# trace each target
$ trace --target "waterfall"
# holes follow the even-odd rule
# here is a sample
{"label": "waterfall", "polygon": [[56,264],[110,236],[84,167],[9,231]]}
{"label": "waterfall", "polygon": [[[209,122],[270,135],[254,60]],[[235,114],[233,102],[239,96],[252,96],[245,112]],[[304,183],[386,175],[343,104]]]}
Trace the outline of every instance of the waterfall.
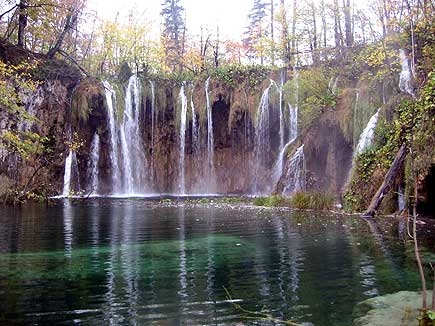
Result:
{"label": "waterfall", "polygon": [[185,194],[186,191],[185,186],[185,149],[186,131],[187,109],[187,99],[184,88],[184,82],[181,87],[179,95],[179,99],[181,103],[180,123],[179,144],[179,170],[178,183],[179,181],[178,192],[180,194]]}
{"label": "waterfall", "polygon": [[192,119],[192,151],[193,155],[197,155],[199,152],[199,125],[197,122],[196,117],[196,113],[194,104],[193,99],[193,90],[190,98],[190,102]]}
{"label": "waterfall", "polygon": [[208,77],[205,83],[206,108],[207,114],[207,159],[208,167],[207,165],[208,173],[208,189],[214,188],[215,184],[214,167],[214,148],[213,129],[212,112],[212,108],[210,103],[209,92],[209,87],[210,77]]}
{"label": "waterfall", "polygon": [[274,83],[271,79],[270,85],[264,90],[257,111],[257,117],[255,139],[255,148],[254,153],[256,162],[255,167],[254,192],[256,194],[258,193],[259,171],[260,167],[266,165],[267,160],[270,154],[270,136],[269,131],[270,127],[269,118],[269,98],[270,90]]}
{"label": "waterfall", "polygon": [[146,168],[147,164],[140,126],[141,100],[141,93],[140,80],[136,75],[132,75],[129,79],[125,92],[125,106],[121,122],[117,122],[116,101],[116,96],[114,90],[108,82],[103,82],[105,88],[105,92],[108,111],[108,122],[110,130],[110,157],[112,168],[112,194],[120,195],[132,195],[144,193],[146,182]]}
{"label": "waterfall", "polygon": [[353,140],[353,144],[355,144],[357,141],[357,136],[355,131],[356,129],[357,123],[356,125],[357,119],[357,111],[359,100],[359,89],[357,89],[356,92],[356,96],[354,105],[353,110],[353,137],[352,135]]}
{"label": "waterfall", "polygon": [[280,139],[279,148],[279,153],[273,169],[272,182],[273,185],[276,184],[282,173],[283,159],[284,155],[284,151],[286,147],[284,143],[285,123],[283,105],[283,84],[284,82],[282,77],[281,79],[281,83],[279,87],[272,79],[271,82],[277,90],[279,94],[279,141]]}
{"label": "waterfall", "polygon": [[[295,94],[294,93],[295,99],[295,103],[293,107],[290,103],[289,106],[290,125],[289,142],[292,142],[297,138],[298,134],[298,112],[299,90],[299,73],[297,69],[295,68],[294,72]],[[336,87],[336,83],[338,78],[338,76],[334,84],[335,86],[333,87]]]}
{"label": "waterfall", "polygon": [[378,120],[379,112],[379,108],[376,113],[371,117],[366,127],[362,133],[359,139],[359,141],[356,150],[356,154],[359,154],[363,152],[372,142],[374,135],[374,130],[376,126]]}
{"label": "waterfall", "polygon": [[71,191],[71,181],[72,169],[72,165],[74,153],[72,150],[69,150],[69,153],[65,161],[64,172],[63,197],[64,196],[65,197],[69,196]]}
{"label": "waterfall", "polygon": [[[73,166],[74,162],[76,162],[75,156],[75,152],[71,150],[71,148],[70,147],[68,154],[65,161],[64,170],[63,191],[62,193],[63,197],[68,197],[71,193],[71,186],[73,171]],[[72,134],[71,127],[70,127],[67,134],[68,144],[70,145],[72,141]]]}
{"label": "waterfall", "polygon": [[108,120],[110,131],[110,157],[112,172],[112,193],[118,193],[122,191],[121,174],[119,160],[119,154],[118,137],[116,121],[116,96],[115,92],[111,86],[106,80],[103,83],[105,90],[105,94],[108,111]]}
{"label": "waterfall", "polygon": [[289,141],[290,142],[292,142],[297,138],[298,134],[298,106],[293,106],[290,104],[288,104],[289,110],[290,122]]}
{"label": "waterfall", "polygon": [[[298,100],[298,91],[299,87],[298,82],[298,76],[296,70],[294,79],[295,85],[295,105],[293,106],[288,102],[289,114],[289,127],[288,140],[286,144],[280,147],[280,151],[276,162],[274,168],[272,179],[274,186],[278,182],[282,175],[283,171],[284,160],[285,154],[289,146],[295,141],[297,137],[298,115],[298,108],[297,104]],[[281,121],[281,112],[282,108],[280,103],[280,123]],[[280,94],[280,101],[281,99],[281,93]],[[282,93],[282,87],[281,90]]]}
{"label": "waterfall", "polygon": [[156,113],[155,108],[155,87],[154,82],[150,80],[149,82],[151,91],[151,155],[150,172],[151,170],[150,176],[150,180],[152,185],[154,185],[154,159],[155,151],[154,153],[155,147],[155,122],[156,124],[155,117]]}
{"label": "waterfall", "polygon": [[337,85],[339,77],[337,75],[334,80],[334,77],[331,77],[329,82],[328,84],[328,88],[333,95],[337,95]]}
{"label": "waterfall", "polygon": [[274,186],[279,180],[282,175],[283,171],[284,160],[285,154],[289,146],[296,140],[297,136],[297,131],[298,107],[296,106],[293,107],[290,103],[288,104],[289,110],[289,139],[288,141],[279,152],[279,155],[274,167],[274,171],[272,179]]}
{"label": "waterfall", "polygon": [[[139,127],[139,120],[141,104],[140,91],[140,81],[136,75],[132,75],[129,79],[128,85],[126,89],[125,106],[123,120],[120,130],[122,160],[123,166],[123,193],[129,195],[143,193],[145,176],[145,167],[146,163],[143,145]],[[142,164],[135,164],[133,169],[133,162],[139,162]]]}
{"label": "waterfall", "polygon": [[99,162],[100,142],[99,134],[95,133],[91,144],[90,155],[90,159],[88,163],[88,180],[90,180],[90,187],[89,191],[94,194],[98,194],[99,186],[99,170],[98,166]]}
{"label": "waterfall", "polygon": [[281,77],[281,85],[277,89],[279,93],[279,121],[280,119],[279,134],[280,141],[279,148],[279,154],[277,159],[275,163],[273,175],[272,179],[274,185],[278,181],[282,174],[284,154],[286,149],[289,146],[284,145],[285,121],[284,117],[283,100],[283,85],[284,81]]}
{"label": "waterfall", "polygon": [[283,190],[283,194],[288,195],[305,189],[304,163],[304,153],[303,151],[304,145],[301,145],[295,152],[290,160],[288,169],[286,173],[286,182],[287,184]]}
{"label": "waterfall", "polygon": [[405,196],[404,189],[401,185],[399,185],[398,190],[398,208],[400,212],[404,210],[406,207],[406,200]]}
{"label": "waterfall", "polygon": [[405,50],[400,49],[399,51],[399,55],[401,63],[401,70],[400,74],[399,87],[402,92],[405,92],[409,94],[413,97],[415,97],[415,94],[413,89],[411,86],[411,71],[409,65],[408,59],[404,51]]}
{"label": "waterfall", "polygon": [[154,149],[154,142],[155,124],[155,89],[154,82],[150,80],[149,82],[151,91],[151,144],[153,151]]}
{"label": "waterfall", "polygon": [[279,115],[280,125],[279,129],[280,145],[280,152],[284,147],[284,135],[285,131],[284,129],[285,121],[284,117],[283,100],[283,84],[284,82],[282,78],[281,81],[280,87],[277,87],[277,89],[279,93]]}

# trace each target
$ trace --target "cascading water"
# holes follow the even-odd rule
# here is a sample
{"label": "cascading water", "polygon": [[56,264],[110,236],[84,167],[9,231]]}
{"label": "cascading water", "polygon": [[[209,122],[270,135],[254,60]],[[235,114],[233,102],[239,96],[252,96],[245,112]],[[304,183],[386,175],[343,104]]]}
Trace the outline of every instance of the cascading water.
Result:
{"label": "cascading water", "polygon": [[303,152],[304,145],[301,145],[295,152],[291,159],[290,158],[289,167],[286,174],[286,186],[284,187],[283,194],[290,195],[294,193],[305,189],[304,162],[304,150]]}
{"label": "cascading water", "polygon": [[257,114],[257,118],[255,140],[255,151],[254,155],[256,160],[254,180],[254,193],[257,194],[259,193],[259,171],[261,166],[265,166],[269,155],[270,155],[270,136],[269,131],[270,127],[269,118],[269,96],[271,87],[274,85],[274,81],[271,79],[270,85],[265,89],[263,93],[258,107]]}
{"label": "cascading water", "polygon": [[150,181],[153,186],[154,183],[154,159],[155,151],[154,153],[155,147],[155,125],[156,121],[155,100],[155,86],[154,82],[150,80],[149,82],[151,91],[151,155],[150,172],[151,170],[150,177]]}
{"label": "cascading water", "polygon": [[401,63],[401,70],[399,83],[399,87],[402,92],[405,92],[409,94],[413,97],[415,97],[415,94],[413,89],[411,86],[411,71],[409,65],[408,59],[404,51],[405,50],[400,49],[399,51],[399,55]]}
{"label": "cascading water", "polygon": [[65,197],[69,196],[71,191],[71,183],[72,169],[72,165],[74,153],[73,151],[69,150],[69,153],[65,161],[64,172],[64,176],[63,191],[62,195]]}
{"label": "cascading water", "polygon": [[280,152],[284,147],[284,140],[285,126],[283,98],[283,92],[284,80],[281,75],[281,82],[280,87],[276,87],[279,93],[279,114],[280,126],[279,130],[280,144],[280,148],[279,146]]}
{"label": "cascading water", "polygon": [[297,128],[298,110],[298,106],[291,106],[291,104],[288,104],[290,113],[289,112],[290,122],[289,137],[290,139],[280,151],[276,164],[275,163],[273,178],[275,184],[277,183],[282,175],[283,171],[284,163],[284,157],[287,150],[290,145],[296,140],[297,136]]}
{"label": "cascading water", "polygon": [[215,174],[214,165],[214,144],[213,131],[212,108],[210,102],[209,93],[209,89],[210,77],[208,77],[205,83],[206,108],[207,114],[207,160],[208,166],[207,164],[208,178],[208,190],[213,189],[214,191],[215,183],[215,177],[214,172]]}
{"label": "cascading water", "polygon": [[[68,197],[71,193],[71,185],[73,170],[73,162],[75,158],[75,152],[71,150],[71,148],[70,147],[68,154],[65,161],[64,170],[63,191],[62,193],[63,197]],[[69,144],[72,140],[72,135],[71,126],[68,130],[67,137]]]}
{"label": "cascading water", "polygon": [[[146,162],[142,140],[139,127],[139,120],[141,104],[140,91],[140,81],[136,75],[132,75],[129,79],[128,85],[126,89],[125,106],[122,125],[120,126],[121,150],[123,166],[123,193],[129,195],[140,194],[144,192],[145,168]],[[141,164],[137,164],[133,169],[133,162],[144,162]]]}
{"label": "cascading water", "polygon": [[290,104],[288,104],[289,110],[290,121],[289,142],[292,143],[297,138],[298,134],[298,107],[297,105],[293,106]]}
{"label": "cascading water", "polygon": [[179,172],[178,181],[179,185],[178,189],[178,193],[182,195],[186,193],[185,184],[185,155],[186,133],[187,109],[187,96],[186,98],[184,82],[180,89],[179,98],[181,106],[180,120],[179,141]]}
{"label": "cascading water", "polygon": [[149,82],[151,91],[151,145],[153,149],[154,147],[154,143],[155,125],[155,87],[154,82],[150,80]]}
{"label": "cascading water", "polygon": [[275,162],[273,177],[272,177],[274,186],[278,182],[281,177],[283,172],[284,162],[284,157],[287,150],[290,145],[296,140],[297,136],[298,114],[298,105],[297,107],[298,99],[298,91],[299,87],[298,82],[298,75],[296,71],[294,80],[295,84],[295,105],[293,106],[288,102],[289,114],[289,134],[288,132],[289,137],[287,143],[282,147],[280,147],[280,151],[276,163]]}
{"label": "cascading water", "polygon": [[90,159],[88,165],[88,180],[90,180],[90,187],[89,192],[94,194],[98,194],[99,188],[99,171],[98,167],[100,154],[100,140],[99,135],[95,132],[91,146]]}
{"label": "cascading water", "polygon": [[359,139],[358,145],[357,145],[355,154],[359,154],[361,153],[372,143],[374,135],[374,130],[376,126],[378,120],[379,112],[379,108],[376,113],[371,117],[366,127],[362,133]]}
{"label": "cascading water", "polygon": [[359,89],[357,89],[356,92],[355,102],[353,108],[353,131],[354,129],[353,136],[353,144],[357,144],[358,139],[359,136],[356,131],[357,127],[357,120],[358,122],[357,115],[359,103],[359,95],[360,97]]}
{"label": "cascading water", "polygon": [[[298,112],[299,90],[299,73],[297,69],[295,67],[294,74],[295,92],[294,97],[295,103],[293,106],[289,103],[288,105],[289,109],[290,122],[289,141],[290,143],[297,139],[298,133]],[[338,78],[339,77],[337,77],[336,82]]]}
{"label": "cascading water", "polygon": [[118,137],[116,119],[116,112],[114,108],[116,107],[116,93],[108,82],[104,81],[103,83],[105,91],[105,94],[108,112],[108,122],[110,130],[110,157],[112,172],[112,193],[116,194],[122,192],[122,184],[120,167],[119,158],[119,152]]}
{"label": "cascading water", "polygon": [[339,77],[337,75],[335,78],[333,77],[332,76],[328,84],[328,88],[333,95],[337,95],[337,85]]}
{"label": "cascading water", "polygon": [[406,207],[406,199],[404,187],[400,186],[398,188],[398,208],[400,212],[404,210]]}
{"label": "cascading water", "polygon": [[199,143],[200,145],[199,138],[199,134],[200,136],[199,129],[199,125],[197,122],[196,117],[196,113],[194,104],[193,99],[193,91],[190,98],[190,102],[192,121],[192,151],[193,155],[197,155],[199,152]]}
{"label": "cascading water", "polygon": [[[112,194],[117,195],[135,195],[144,193],[146,184],[146,169],[147,165],[140,127],[141,93],[140,80],[136,75],[132,75],[129,79],[126,89],[125,104],[124,112],[121,121],[117,123],[116,100],[115,92],[108,82],[103,82],[105,91],[108,113],[108,122],[110,130],[110,158],[112,169]],[[134,165],[135,162],[141,162],[141,164]]]}

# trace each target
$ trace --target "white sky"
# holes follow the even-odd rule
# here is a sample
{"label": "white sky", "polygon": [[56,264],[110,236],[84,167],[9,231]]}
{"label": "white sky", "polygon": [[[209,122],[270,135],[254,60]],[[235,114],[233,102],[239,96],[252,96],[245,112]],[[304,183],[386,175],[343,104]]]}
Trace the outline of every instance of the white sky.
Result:
{"label": "white sky", "polygon": [[[222,39],[240,39],[244,29],[247,24],[247,16],[252,5],[253,0],[183,0],[182,3],[185,6],[187,26],[189,33],[200,34],[200,26],[208,27],[211,32],[215,33],[217,24],[219,25],[220,33]],[[146,11],[145,17],[149,20],[152,20],[157,33],[159,30],[159,25],[161,21],[160,14],[162,0],[89,0],[89,8],[97,11],[100,17],[108,19],[114,19],[118,11],[121,17],[126,14],[133,7],[137,7],[139,12]]]}

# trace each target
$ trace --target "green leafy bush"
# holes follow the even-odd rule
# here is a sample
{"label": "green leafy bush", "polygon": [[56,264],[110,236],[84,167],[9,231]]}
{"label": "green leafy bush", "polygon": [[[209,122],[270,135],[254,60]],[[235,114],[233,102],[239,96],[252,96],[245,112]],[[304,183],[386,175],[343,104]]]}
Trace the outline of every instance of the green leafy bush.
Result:
{"label": "green leafy bush", "polygon": [[254,88],[269,76],[270,70],[269,68],[261,65],[246,65],[232,64],[230,65],[224,65],[214,69],[211,73],[212,78],[216,78],[221,81],[225,84],[231,87],[236,87],[239,83],[244,83],[250,88]]}
{"label": "green leafy bush", "polygon": [[333,209],[334,203],[334,197],[329,194],[321,192],[296,192],[291,199],[291,207],[301,209],[327,210]]}
{"label": "green leafy bush", "polygon": [[291,198],[287,198],[279,195],[274,195],[267,197],[256,197],[253,201],[254,206],[274,207],[290,207],[300,209],[310,209],[321,210],[332,209],[334,204],[334,197],[328,194],[320,192],[296,192]]}

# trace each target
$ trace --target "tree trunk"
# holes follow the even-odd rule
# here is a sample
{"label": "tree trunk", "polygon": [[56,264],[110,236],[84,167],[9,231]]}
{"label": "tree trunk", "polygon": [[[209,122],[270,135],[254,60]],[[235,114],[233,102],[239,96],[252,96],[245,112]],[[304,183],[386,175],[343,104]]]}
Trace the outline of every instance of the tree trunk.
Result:
{"label": "tree trunk", "polygon": [[285,2],[286,1],[282,0],[280,2],[281,6],[280,10],[281,14],[281,21],[280,21],[282,32],[281,39],[282,37],[281,44],[281,45],[283,49],[283,59],[286,67],[290,68],[291,66],[291,60],[292,56],[291,51],[291,47],[289,35],[289,28],[287,20],[286,10],[285,6]]}
{"label": "tree trunk", "polygon": [[346,46],[350,48],[353,44],[353,40],[352,21],[352,17],[351,13],[350,0],[343,0],[344,8],[345,26]]}
{"label": "tree trunk", "polygon": [[50,49],[47,55],[49,58],[53,58],[54,56],[61,48],[65,37],[73,27],[75,24],[77,20],[77,13],[72,12],[72,9],[71,12],[67,15],[66,20],[66,22],[64,28],[58,37],[56,41],[54,46]]}
{"label": "tree trunk", "polygon": [[364,214],[366,216],[374,216],[377,210],[381,204],[385,196],[390,190],[397,175],[403,166],[404,161],[406,156],[406,146],[404,143],[400,148],[387,174],[386,175],[382,184],[372,199],[370,204],[368,208]]}
{"label": "tree trunk", "polygon": [[311,5],[312,10],[313,34],[313,38],[312,42],[313,42],[312,50],[313,54],[312,55],[314,64],[318,63],[319,59],[317,48],[318,47],[317,32],[316,10],[315,4],[312,0]]}
{"label": "tree trunk", "polygon": [[[292,27],[292,33],[291,38],[292,36],[291,49],[292,56],[293,58],[295,57],[296,49],[296,29],[297,11],[297,0],[294,0],[293,3],[293,8]],[[295,65],[295,62],[294,61],[293,66]],[[295,61],[296,61],[297,60],[292,60]]]}
{"label": "tree trunk", "polygon": [[339,9],[338,0],[334,0],[334,28],[335,46],[338,50],[339,49],[342,47],[342,41],[341,26]]}
{"label": "tree trunk", "polygon": [[220,44],[219,33],[219,25],[217,25],[216,32],[216,43],[214,51],[214,58],[215,68],[218,68],[219,64],[219,48]]}
{"label": "tree trunk", "polygon": [[27,25],[27,16],[26,12],[27,6],[27,0],[20,0],[19,7],[19,14],[18,21],[19,23],[18,28],[17,45],[21,47],[24,47],[24,41],[25,29]]}
{"label": "tree trunk", "polygon": [[275,52],[274,33],[274,0],[271,0],[270,3],[271,21],[271,26],[270,24],[271,32],[271,62],[273,66],[275,62]]}
{"label": "tree trunk", "polygon": [[[321,14],[322,25],[323,39],[323,45],[325,53],[326,53],[327,41],[327,32],[326,13],[326,9],[325,5],[324,0],[322,0],[321,3],[321,10],[320,8]],[[325,61],[326,59],[326,54],[325,56]]]}

